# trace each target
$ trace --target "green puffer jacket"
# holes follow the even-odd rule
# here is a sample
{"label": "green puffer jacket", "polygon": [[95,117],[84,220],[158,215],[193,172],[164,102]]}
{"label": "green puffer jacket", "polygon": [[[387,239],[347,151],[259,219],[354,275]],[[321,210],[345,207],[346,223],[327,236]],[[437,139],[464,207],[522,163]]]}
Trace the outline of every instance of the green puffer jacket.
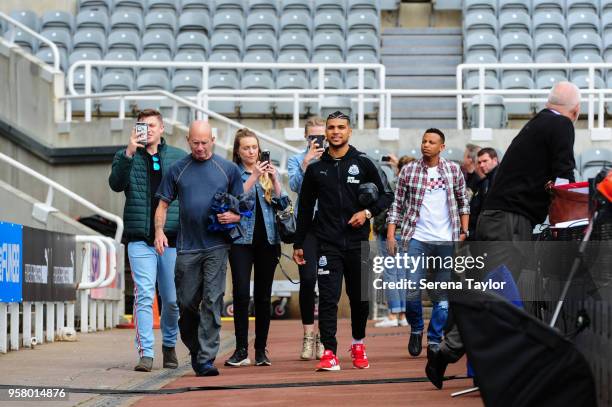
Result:
{"label": "green puffer jacket", "polygon": [[[148,177],[148,169],[149,161],[145,154],[147,154],[145,148],[138,148],[133,157],[129,159],[125,154],[125,149],[119,150],[114,156],[111,173],[109,177],[109,185],[114,192],[124,192],[126,197],[123,216],[124,224],[124,236],[128,241],[139,240],[146,240],[150,233],[151,204]],[[165,175],[171,165],[176,161],[184,157],[187,153],[180,149],[167,145],[163,137],[158,148],[162,165],[162,175]],[[167,236],[176,236],[179,228],[179,208],[178,203],[176,199],[169,207],[164,231]]]}

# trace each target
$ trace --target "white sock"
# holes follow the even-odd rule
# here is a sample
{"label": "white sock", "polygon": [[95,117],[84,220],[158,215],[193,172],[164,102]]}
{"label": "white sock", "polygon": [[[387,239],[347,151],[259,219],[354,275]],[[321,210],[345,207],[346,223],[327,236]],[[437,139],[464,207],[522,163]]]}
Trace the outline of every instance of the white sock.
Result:
{"label": "white sock", "polygon": [[357,340],[353,338],[352,339],[352,345],[358,344],[362,344],[364,343],[363,339]]}

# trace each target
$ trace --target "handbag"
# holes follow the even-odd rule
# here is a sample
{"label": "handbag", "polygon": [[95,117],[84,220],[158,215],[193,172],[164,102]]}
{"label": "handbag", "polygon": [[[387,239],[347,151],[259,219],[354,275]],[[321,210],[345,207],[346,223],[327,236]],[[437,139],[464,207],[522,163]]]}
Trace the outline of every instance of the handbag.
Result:
{"label": "handbag", "polygon": [[581,193],[571,190],[574,189],[588,188],[588,182],[582,182],[552,187],[553,197],[549,210],[549,218],[551,225],[563,222],[587,218],[589,217],[588,208],[588,203],[589,197],[588,193]]}
{"label": "handbag", "polygon": [[275,211],[275,219],[278,233],[282,242],[287,244],[294,243],[296,231],[296,220],[291,200],[286,195],[281,197],[272,199],[272,205]]}

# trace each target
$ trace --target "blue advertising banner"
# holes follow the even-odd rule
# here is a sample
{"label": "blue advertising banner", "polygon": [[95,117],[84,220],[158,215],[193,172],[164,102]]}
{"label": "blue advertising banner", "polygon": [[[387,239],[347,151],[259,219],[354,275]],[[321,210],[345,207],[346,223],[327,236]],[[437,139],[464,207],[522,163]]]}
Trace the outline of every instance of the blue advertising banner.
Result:
{"label": "blue advertising banner", "polygon": [[0,302],[22,302],[23,271],[22,266],[23,242],[23,227],[24,226],[0,221]]}

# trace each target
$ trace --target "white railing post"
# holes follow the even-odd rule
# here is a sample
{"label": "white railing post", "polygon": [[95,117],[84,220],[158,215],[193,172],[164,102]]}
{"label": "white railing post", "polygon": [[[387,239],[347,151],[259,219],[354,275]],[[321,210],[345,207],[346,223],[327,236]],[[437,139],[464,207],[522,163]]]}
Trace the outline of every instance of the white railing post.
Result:
{"label": "white railing post", "polygon": [[19,303],[9,303],[10,319],[10,350],[19,350],[19,333],[20,327],[19,318],[20,314],[19,309]]}
{"label": "white railing post", "polygon": [[483,129],[485,128],[484,119],[485,121],[484,100],[484,95],[483,91],[485,87],[485,68],[481,66],[479,69],[479,92],[480,90],[479,97],[479,124],[478,128]]}
{"label": "white railing post", "polygon": [[[84,68],[85,72],[85,90],[84,95],[91,95],[91,91],[92,81],[91,72],[92,68],[90,63],[86,63]],[[90,97],[85,100],[85,122],[91,122],[92,116],[92,101]]]}
{"label": "white railing post", "polygon": [[293,100],[293,128],[299,128],[299,94],[296,90],[296,93],[294,93]]}
{"label": "white railing post", "polygon": [[100,300],[96,300],[97,306],[97,329],[102,332],[105,328],[105,306],[104,301]]}
{"label": "white railing post", "polygon": [[[209,66],[206,64],[203,68],[202,89],[209,90]],[[203,103],[203,108],[208,111],[209,105],[208,94],[206,93],[204,94]],[[208,115],[204,113],[203,115],[201,111],[197,111],[203,120],[208,120]]]}
{"label": "white railing post", "polygon": [[[325,87],[325,70],[324,66],[319,65],[318,70],[318,82],[319,80],[318,87],[319,91],[323,91]],[[319,93],[318,99],[319,107],[319,111],[320,111],[322,103],[324,97],[322,93]]]}
{"label": "white railing post", "polygon": [[120,120],[124,120],[125,118],[125,102],[126,102],[124,97],[120,97],[119,102],[119,118]]}
{"label": "white railing post", "polygon": [[[358,129],[363,131],[364,127],[364,96],[362,92],[358,96]],[[359,66],[358,71],[358,89],[363,92],[364,86],[364,68]]]}
{"label": "white railing post", "polygon": [[605,110],[605,102],[604,91],[600,90],[598,93],[598,126],[599,130],[604,128]]}
{"label": "white railing post", "polygon": [[75,302],[71,302],[66,304],[66,327],[75,329]]}
{"label": "white railing post", "polygon": [[588,129],[591,130],[594,128],[594,96],[593,92],[594,88],[594,67],[590,66],[588,70],[589,85],[588,106]]}
{"label": "white railing post", "polygon": [[391,123],[392,115],[392,94],[391,92],[387,92],[386,97],[387,95],[386,102],[386,112],[387,110],[386,116],[387,124],[386,128],[391,128],[392,126],[392,121]]}
{"label": "white railing post", "polygon": [[106,320],[105,327],[111,329],[109,328],[113,328],[113,318],[112,301],[105,301],[105,314]]}
{"label": "white railing post", "polygon": [[32,321],[31,302],[25,301],[22,304],[23,314],[22,318],[23,318],[23,330],[22,334],[23,346],[30,349],[32,340]]}
{"label": "white railing post", "polygon": [[[456,98],[456,118],[457,122],[456,125],[458,130],[463,130],[463,98],[461,93],[457,93]],[[463,71],[461,65],[458,65],[456,71],[456,81],[457,91],[462,91],[462,84],[463,86],[462,79]]]}
{"label": "white railing post", "polygon": [[8,329],[7,308],[7,303],[0,302],[0,353],[8,353],[8,337],[7,333]]}
{"label": "white railing post", "polygon": [[80,331],[83,333],[88,333],[89,331],[89,290],[78,290],[78,294],[80,297]]}
{"label": "white railing post", "polygon": [[97,302],[95,299],[91,298],[89,302],[89,332],[96,332],[97,330],[97,322],[96,324],[97,316]]}
{"label": "white railing post", "polygon": [[386,82],[386,70],[383,64],[378,70],[379,82],[380,95],[379,96],[379,113],[378,117],[379,127],[385,127],[387,122],[385,116],[385,96],[384,91],[386,88],[385,80]]}

